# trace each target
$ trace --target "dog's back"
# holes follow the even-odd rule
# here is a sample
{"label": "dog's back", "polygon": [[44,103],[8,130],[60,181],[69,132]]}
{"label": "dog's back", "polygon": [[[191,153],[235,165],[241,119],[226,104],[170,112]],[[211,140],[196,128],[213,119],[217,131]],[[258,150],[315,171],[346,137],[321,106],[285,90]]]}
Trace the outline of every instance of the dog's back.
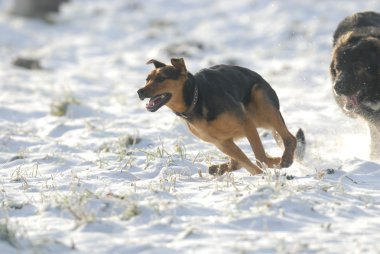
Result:
{"label": "dog's back", "polygon": [[193,76],[200,90],[200,95],[207,95],[209,98],[201,98],[202,103],[208,111],[207,120],[213,120],[220,113],[227,111],[235,110],[240,108],[239,104],[247,105],[251,101],[252,97],[251,94],[253,86],[257,87],[259,89],[263,89],[275,108],[279,109],[279,101],[275,92],[265,80],[260,75],[255,72],[243,67],[228,65],[217,65],[206,69],[202,69]]}
{"label": "dog's back", "polygon": [[333,38],[333,42],[334,46],[339,38],[346,33],[352,31],[362,29],[370,31],[372,30],[376,30],[380,29],[380,14],[373,12],[359,12],[361,13],[356,13],[351,16],[347,17],[339,23],[338,27],[335,31]]}

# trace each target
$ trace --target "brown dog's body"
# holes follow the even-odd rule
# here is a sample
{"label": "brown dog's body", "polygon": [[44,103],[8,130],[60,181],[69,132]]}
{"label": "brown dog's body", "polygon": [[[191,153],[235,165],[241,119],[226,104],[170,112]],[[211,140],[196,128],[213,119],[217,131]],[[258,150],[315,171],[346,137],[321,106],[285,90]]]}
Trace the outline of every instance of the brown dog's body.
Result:
{"label": "brown dog's body", "polygon": [[[230,163],[209,166],[209,174],[221,174],[244,167],[252,174],[258,174],[263,171],[249,159],[233,141],[238,138],[246,137],[250,144],[256,157],[257,162],[261,164],[265,163],[269,167],[288,167],[292,164],[297,142],[296,138],[287,130],[279,109],[279,103],[276,93],[262,77],[254,72],[242,67],[225,65],[218,65],[201,71],[193,75],[187,71],[183,59],[171,59],[172,66],[154,60],[148,61],[157,67],[148,75],[146,86],[138,91],[140,99],[151,98],[146,108],[153,112],[164,105],[172,109],[176,114],[185,119],[190,130],[194,135],[205,141],[213,144],[224,153],[230,157]],[[274,158],[266,155],[257,130],[260,127],[272,130],[275,137],[280,136],[285,149],[282,157]],[[301,130],[297,135],[304,144],[303,134]]]}
{"label": "brown dog's body", "polygon": [[360,117],[367,121],[369,127],[371,138],[371,159],[380,160],[380,14],[373,12],[363,12],[357,13],[344,19],[338,26],[334,34],[334,43],[332,59],[330,69],[332,79],[335,98],[338,104],[344,111],[348,115],[352,117]]}

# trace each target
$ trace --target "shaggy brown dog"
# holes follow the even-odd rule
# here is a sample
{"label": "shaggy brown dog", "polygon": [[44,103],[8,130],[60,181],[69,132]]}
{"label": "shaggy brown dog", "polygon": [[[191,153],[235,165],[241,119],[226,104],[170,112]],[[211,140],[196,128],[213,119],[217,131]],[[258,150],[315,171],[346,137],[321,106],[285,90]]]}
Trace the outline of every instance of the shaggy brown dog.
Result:
{"label": "shaggy brown dog", "polygon": [[334,35],[334,44],[330,69],[333,84],[333,88],[336,101],[346,114],[352,117],[360,117],[366,120],[369,127],[371,138],[371,159],[380,160],[380,14],[373,12],[363,12],[357,13],[344,19],[338,26]]}
{"label": "shaggy brown dog", "polygon": [[[279,103],[276,93],[262,77],[253,71],[242,67],[226,65],[219,65],[204,69],[193,75],[187,71],[184,59],[171,59],[171,65],[167,65],[156,60],[151,60],[147,63],[155,64],[155,68],[148,76],[146,80],[146,86],[138,90],[139,99],[151,98],[146,107],[152,113],[165,104],[179,116],[185,120],[191,132],[196,136],[205,141],[213,144],[230,157],[230,163],[209,166],[209,174],[220,175],[244,167],[253,175],[261,173],[261,168],[254,164],[249,159],[233,141],[237,138],[246,137],[250,143],[257,160],[261,164],[265,163],[269,167],[288,167],[292,164],[297,142],[295,137],[289,132],[279,110]],[[275,136],[280,136],[285,149],[281,158],[267,156],[265,152],[256,128],[263,127],[272,130]],[[296,136],[302,145],[298,154],[302,157],[305,138],[301,129]]]}

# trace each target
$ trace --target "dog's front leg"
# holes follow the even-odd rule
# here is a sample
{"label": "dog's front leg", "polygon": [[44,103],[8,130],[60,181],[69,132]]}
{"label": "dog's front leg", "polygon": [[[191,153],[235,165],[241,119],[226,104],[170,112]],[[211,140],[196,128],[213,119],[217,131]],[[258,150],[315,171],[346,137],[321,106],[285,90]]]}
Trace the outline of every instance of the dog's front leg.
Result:
{"label": "dog's front leg", "polygon": [[259,167],[252,163],[249,159],[242,151],[233,141],[234,140],[230,139],[224,141],[220,143],[215,144],[220,150],[231,158],[231,162],[237,163],[236,166],[241,166],[245,168],[253,175],[259,174],[263,172],[262,171]]}
{"label": "dog's front leg", "polygon": [[241,167],[238,162],[230,157],[230,161],[227,163],[225,163],[217,165],[213,165],[208,168],[208,170],[209,174],[214,175],[222,175],[227,172],[231,172],[240,169]]}
{"label": "dog's front leg", "polygon": [[380,161],[380,128],[378,128],[375,126],[371,124],[369,124],[370,135],[371,139],[370,152],[370,157],[371,159],[376,161]]}

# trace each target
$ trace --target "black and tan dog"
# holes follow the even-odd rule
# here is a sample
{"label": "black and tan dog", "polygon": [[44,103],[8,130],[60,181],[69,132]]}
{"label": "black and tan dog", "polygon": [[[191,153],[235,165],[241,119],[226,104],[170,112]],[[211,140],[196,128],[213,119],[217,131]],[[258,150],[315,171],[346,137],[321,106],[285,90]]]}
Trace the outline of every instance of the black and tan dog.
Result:
{"label": "black and tan dog", "polygon": [[[154,112],[164,105],[168,106],[175,113],[185,120],[191,132],[196,136],[205,141],[213,144],[230,157],[230,162],[219,165],[209,166],[209,173],[220,175],[244,167],[253,175],[261,173],[261,168],[251,162],[248,158],[234,142],[235,138],[247,137],[255,155],[257,162],[261,164],[265,163],[269,167],[288,167],[292,164],[297,142],[296,138],[289,132],[279,110],[279,101],[275,92],[261,76],[250,70],[242,67],[226,65],[219,65],[204,69],[193,75],[187,71],[184,59],[171,59],[171,66],[151,59],[147,64],[154,64],[155,68],[148,76],[146,80],[146,86],[138,90],[139,99],[151,98],[145,107],[150,111]],[[284,147],[284,152],[281,158],[267,156],[264,149],[257,131],[258,127],[271,129],[276,137],[280,136]],[[300,143],[304,144],[304,138],[302,130],[297,133]],[[302,146],[298,155],[302,156],[303,146]]]}
{"label": "black and tan dog", "polygon": [[344,111],[348,115],[352,117],[360,117],[366,120],[369,127],[371,138],[371,159],[380,160],[380,14],[373,12],[361,12],[348,17],[341,21],[334,34],[332,60],[330,68],[335,98],[338,104]]}

